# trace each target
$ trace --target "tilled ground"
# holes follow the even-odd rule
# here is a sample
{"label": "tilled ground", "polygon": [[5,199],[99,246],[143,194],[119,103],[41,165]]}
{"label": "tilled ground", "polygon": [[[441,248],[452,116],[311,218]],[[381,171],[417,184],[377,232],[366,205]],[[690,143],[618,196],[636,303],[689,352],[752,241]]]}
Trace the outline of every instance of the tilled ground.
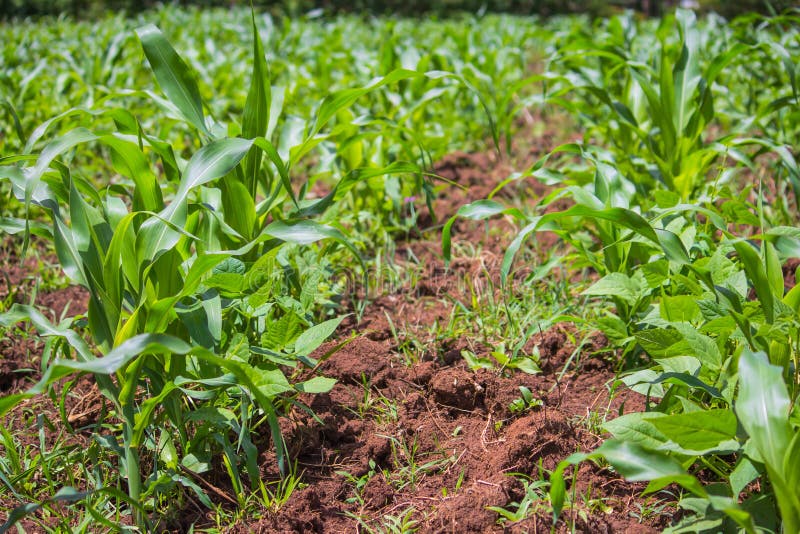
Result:
{"label": "tilled ground", "polygon": [[[574,351],[568,328],[556,327],[530,340],[539,347],[544,373],[537,375],[518,373],[507,378],[492,370],[469,371],[455,346],[441,359],[428,359],[408,366],[395,355],[390,342],[359,337],[327,359],[321,370],[339,381],[330,393],[306,399],[322,424],[299,412],[286,427],[286,436],[307,486],[295,492],[284,507],[256,524],[243,523],[238,532],[350,532],[388,515],[401,516],[410,510],[421,532],[549,531],[553,520],[544,505],[526,521],[504,527],[497,524],[498,514],[486,508],[520,501],[525,494],[518,473],[538,480],[572,452],[594,448],[602,441],[592,423],[594,415],[642,409],[643,400],[634,394],[609,399],[606,383],[615,376],[610,362],[589,357],[579,371],[570,371],[557,382],[556,377]],[[588,509],[592,502],[577,502],[568,517],[584,532],[654,532],[659,523],[643,524],[628,514],[644,486],[627,484],[609,472],[588,464],[579,468],[577,494],[604,506],[602,513]],[[543,405],[514,415],[508,406],[520,396],[518,386],[526,386]],[[602,349],[605,340],[599,334],[583,350],[589,353]]]}

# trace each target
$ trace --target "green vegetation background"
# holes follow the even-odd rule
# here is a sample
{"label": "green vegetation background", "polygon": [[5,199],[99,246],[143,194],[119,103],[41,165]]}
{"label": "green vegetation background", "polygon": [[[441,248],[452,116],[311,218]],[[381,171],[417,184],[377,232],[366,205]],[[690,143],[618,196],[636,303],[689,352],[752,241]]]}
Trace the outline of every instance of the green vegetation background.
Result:
{"label": "green vegetation background", "polygon": [[[335,12],[352,12],[395,13],[405,15],[416,15],[430,13],[445,15],[461,11],[475,12],[480,11],[546,15],[565,13],[586,13],[598,16],[607,15],[616,9],[630,8],[656,15],[666,8],[673,6],[679,2],[659,0],[489,0],[254,0],[255,6],[291,14],[300,13],[319,8]],[[78,17],[94,16],[105,10],[125,10],[133,12],[154,7],[162,2],[155,0],[0,0],[0,18],[28,16],[69,14]],[[772,11],[779,12],[798,3],[793,0],[741,0],[734,2],[723,0],[698,0],[697,4],[703,10],[712,10],[729,17],[752,11],[767,13]],[[176,4],[202,7],[248,5],[248,0],[182,0]]]}

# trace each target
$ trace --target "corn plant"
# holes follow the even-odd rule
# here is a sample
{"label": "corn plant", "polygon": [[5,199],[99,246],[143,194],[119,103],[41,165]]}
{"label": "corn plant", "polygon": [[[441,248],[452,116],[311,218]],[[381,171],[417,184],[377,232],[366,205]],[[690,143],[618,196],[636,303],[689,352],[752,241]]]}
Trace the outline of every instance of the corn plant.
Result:
{"label": "corn plant", "polygon": [[[746,119],[735,125],[729,115],[737,111],[715,105],[720,77],[727,83],[724,72],[728,65],[749,57],[753,64],[767,65],[771,62],[764,57],[753,63],[754,55],[760,48],[781,52],[792,79],[794,75],[789,53],[771,38],[757,45],[734,39],[721,39],[710,52],[711,44],[704,41],[693,12],[679,9],[674,18],[665,17],[657,28],[650,28],[658,39],[642,34],[629,19],[625,25],[610,23],[604,40],[585,35],[566,43],[554,53],[550,68],[559,73],[566,71],[561,79],[557,77],[548,99],[590,120],[587,135],[607,142],[614,156],[615,165],[634,186],[644,202],[653,188],[662,188],[675,193],[683,200],[694,198],[705,189],[712,166],[720,160],[735,161],[743,158],[735,146],[736,132],[747,133],[754,120]],[[735,129],[716,139],[711,139],[709,129],[717,121]],[[569,98],[574,91],[587,94],[586,98]],[[677,24],[679,40],[672,38]],[[775,116],[773,103],[768,116]],[[786,105],[784,95],[779,101]]]}
{"label": "corn plant", "polygon": [[[326,392],[334,382],[321,376],[297,382],[292,371],[299,364],[316,366],[309,354],[334,331],[341,318],[314,324],[317,276],[286,275],[289,248],[327,240],[356,251],[340,230],[317,219],[363,176],[354,172],[323,199],[305,201],[292,178],[291,169],[317,145],[334,137],[322,129],[358,98],[378,88],[420,74],[399,70],[362,88],[340,91],[325,98],[297,141],[276,146],[268,138],[274,120],[268,67],[253,17],[253,73],[241,121],[226,128],[209,119],[192,71],[154,25],[137,30],[145,54],[166,100],[156,97],[172,118],[185,124],[193,132],[194,155],[184,164],[168,142],[147,133],[131,112],[107,106],[85,112],[98,123],[111,119],[117,131],[80,127],[52,139],[37,156],[5,157],[0,172],[28,213],[33,205],[45,209],[53,222],[51,230],[41,232],[52,239],[64,273],[90,292],[86,325],[91,345],[81,335],[80,320],[53,325],[33,307],[17,306],[1,318],[5,326],[27,319],[42,335],[61,339],[59,357],[46,362],[42,379],[28,391],[0,399],[0,413],[5,413],[22,400],[44,392],[57,380],[73,372],[91,373],[122,422],[121,444],[109,446],[120,453],[120,474],[127,482],[127,501],[138,526],[150,528],[148,514],[158,501],[157,496],[182,484],[210,503],[198,486],[183,474],[183,470],[198,474],[209,469],[212,453],[222,451],[234,489],[243,496],[238,464],[243,463],[252,488],[263,488],[250,435],[263,419],[269,427],[281,471],[286,469],[286,451],[278,424],[279,408],[288,394]],[[119,179],[100,188],[60,160],[69,150],[83,146],[106,149]],[[367,177],[417,168],[394,164],[385,169],[370,169]],[[143,478],[141,456],[152,454],[152,472]],[[240,408],[239,422],[227,415],[232,404]],[[26,236],[38,227],[25,220]],[[234,444],[226,436],[231,430],[239,437]],[[174,432],[157,429],[167,422]],[[227,131],[241,133],[241,137],[227,137]]]}
{"label": "corn plant", "polygon": [[[757,237],[761,240],[760,250],[726,230],[727,223],[722,213],[688,205],[664,209],[648,222],[623,209],[592,212],[581,204],[557,215],[579,214],[590,219],[617,219],[617,224],[633,231],[622,241],[628,245],[643,238],[650,242],[650,262],[634,265],[627,273],[611,272],[590,286],[582,294],[613,300],[617,312],[599,320],[596,325],[628,351],[639,351],[653,361],[647,368],[624,375],[622,383],[658,403],[643,413],[628,414],[606,423],[605,428],[614,437],[591,454],[577,454],[565,460],[551,477],[551,500],[557,520],[565,499],[564,469],[587,459],[603,458],[628,479],[650,481],[646,492],[657,491],[674,482],[690,492],[684,506],[699,514],[685,518],[674,531],[690,530],[699,522],[754,532],[759,528],[794,530],[798,507],[790,485],[797,477],[791,409],[797,397],[798,288],[785,292],[779,250],[797,251],[796,229],[776,226]],[[707,469],[724,484],[722,491],[704,487],[688,467]],[[753,495],[743,492],[747,485],[760,477],[769,482],[770,490]],[[705,227],[695,222],[693,213],[702,213],[706,218]],[[773,522],[777,509],[781,523]],[[749,300],[751,287],[757,298]],[[670,221],[664,230],[661,221]],[[715,236],[724,235],[721,243]]]}

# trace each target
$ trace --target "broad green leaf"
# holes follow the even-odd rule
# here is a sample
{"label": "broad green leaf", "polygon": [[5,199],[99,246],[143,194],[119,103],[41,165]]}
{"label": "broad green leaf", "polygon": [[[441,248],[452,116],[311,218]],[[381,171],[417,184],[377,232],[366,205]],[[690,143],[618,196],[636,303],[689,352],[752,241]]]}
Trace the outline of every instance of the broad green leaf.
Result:
{"label": "broad green leaf", "polygon": [[736,417],[731,410],[723,409],[713,409],[698,412],[670,415],[662,417],[651,418],[647,420],[654,426],[667,438],[673,441],[685,449],[702,452],[716,449],[723,445],[727,448],[731,443],[724,443],[735,439],[736,435],[737,423]]}
{"label": "broad green leaf", "polygon": [[673,326],[683,335],[683,340],[670,347],[666,355],[669,356],[676,356],[691,355],[695,357],[707,368],[716,370],[721,368],[723,363],[723,357],[718,346],[713,339],[699,332],[692,326],[686,323],[677,323]]}
{"label": "broad green leaf", "polygon": [[253,140],[237,138],[228,138],[214,141],[205,146],[193,155],[184,172],[177,192],[165,214],[172,214],[171,208],[184,202],[191,191],[200,186],[226,175],[237,166],[253,144]]}
{"label": "broad green leaf", "polygon": [[218,263],[212,270],[212,274],[219,274],[223,273],[232,274],[244,275],[247,269],[245,264],[240,259],[229,257]]}
{"label": "broad green leaf", "polygon": [[613,435],[616,439],[627,442],[639,444],[643,447],[651,449],[657,449],[662,445],[667,442],[667,437],[655,427],[651,420],[666,416],[658,412],[646,412],[642,413],[634,413],[626,414],[606,422],[603,426],[605,430]]}
{"label": "broad green leaf", "polygon": [[[623,476],[630,481],[650,481],[664,478],[684,476],[686,472],[677,460],[662,453],[648,450],[637,444],[615,440],[609,440],[595,450],[594,454],[603,456]],[[653,422],[659,420],[654,418]]]}
{"label": "broad green leaf", "polygon": [[316,325],[306,330],[296,339],[294,349],[295,353],[306,356],[311,354],[315,350],[327,339],[333,334],[346,316],[341,316]]}
{"label": "broad green leaf", "polygon": [[678,295],[674,296],[662,296],[659,306],[661,317],[666,320],[672,322],[690,322],[699,318],[701,314],[696,297],[689,295]]}
{"label": "broad green leaf", "polygon": [[315,394],[326,393],[332,389],[337,380],[324,377],[316,377],[309,380],[296,384],[296,389],[301,392]]}
{"label": "broad green leaf", "polygon": [[665,354],[668,348],[681,340],[682,336],[677,330],[664,328],[656,328],[654,329],[641,330],[635,333],[636,338],[644,350],[653,356],[660,356]]}
{"label": "broad green leaf", "polygon": [[590,454],[576,453],[561,461],[551,476],[550,498],[554,516],[554,523],[558,519],[566,498],[566,486],[563,475],[566,468],[589,459],[605,458],[622,476],[631,481],[651,481],[647,491],[656,491],[670,483],[677,483],[696,495],[707,498],[707,493],[694,476],[688,475],[678,461],[662,452],[648,450],[637,444],[619,440],[608,440]]}
{"label": "broad green leaf", "polygon": [[622,273],[610,273],[599,280],[580,294],[591,296],[613,296],[618,297],[630,305],[635,305],[638,301],[649,293],[649,289],[642,277],[629,277]]}

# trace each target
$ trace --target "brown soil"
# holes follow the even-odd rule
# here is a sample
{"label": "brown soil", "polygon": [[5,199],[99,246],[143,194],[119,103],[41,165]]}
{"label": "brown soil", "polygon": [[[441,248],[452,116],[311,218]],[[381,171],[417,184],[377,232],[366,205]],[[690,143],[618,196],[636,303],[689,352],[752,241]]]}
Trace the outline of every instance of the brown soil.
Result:
{"label": "brown soil", "polygon": [[[454,226],[454,239],[480,246],[477,256],[454,258],[449,270],[444,267],[438,234],[421,233],[401,247],[394,262],[403,265],[419,261],[417,284],[375,298],[359,323],[351,318],[343,324],[340,337],[357,336],[320,366],[322,374],[339,380],[330,393],[304,398],[322,424],[300,409],[293,412],[283,431],[304,483],[277,512],[267,511],[259,522],[247,520],[235,526],[233,532],[360,532],[384,524],[390,518],[408,517],[420,532],[549,532],[553,522],[543,489],[528,519],[515,524],[498,522],[500,515],[486,507],[505,507],[524,498],[523,477],[547,481],[549,471],[572,452],[590,450],[602,442],[598,423],[622,413],[644,409],[644,399],[633,392],[611,397],[608,386],[615,376],[613,355],[605,350],[606,340],[597,333],[572,362],[574,327],[561,324],[528,340],[525,348],[540,350],[542,374],[534,375],[469,369],[460,354],[464,348],[486,357],[491,349],[471,339],[438,341],[423,336],[433,322],[445,320],[452,307],[448,299],[467,299],[461,280],[467,280],[477,290],[496,288],[500,264],[513,224],[501,218],[490,222],[458,221]],[[631,514],[645,485],[626,483],[610,472],[587,463],[578,469],[574,507],[564,513],[556,529],[565,532],[573,523],[578,532],[657,532],[669,522],[668,512],[641,523]],[[445,221],[462,204],[484,198],[511,170],[493,154],[472,155],[457,153],[443,159],[434,172],[465,187],[445,187],[437,198],[437,221]],[[422,335],[426,344],[422,358],[410,365],[401,355],[392,325],[406,334]],[[510,404],[520,397],[520,386],[526,386],[542,405],[512,414]],[[535,202],[549,190],[536,182],[524,180],[508,188],[511,196],[517,188],[528,188],[526,197]],[[264,451],[264,476],[277,477],[273,453]],[[557,242],[547,235],[538,246],[551,249]],[[332,340],[318,351],[320,357],[338,342]],[[433,224],[433,218],[422,209],[421,221]]]}
{"label": "brown soil", "polygon": [[[320,425],[302,411],[294,414],[285,435],[307,486],[295,492],[283,508],[258,522],[240,524],[234,532],[349,532],[387,515],[402,516],[409,509],[421,532],[475,532],[504,531],[488,506],[505,506],[525,496],[517,472],[538,480],[572,452],[594,448],[602,441],[593,420],[643,408],[643,399],[634,393],[609,400],[607,384],[614,376],[612,363],[600,358],[588,358],[580,369],[569,370],[559,382],[555,379],[574,350],[567,327],[557,327],[530,340],[539,347],[545,373],[503,376],[493,370],[470,371],[458,356],[442,359],[426,359],[409,367],[396,355],[390,342],[359,337],[323,363],[322,373],[339,381],[330,393],[304,399],[324,424]],[[565,514],[583,532],[653,532],[664,523],[665,516],[645,526],[626,514],[644,486],[628,484],[590,464],[579,467],[577,493],[603,500],[610,513],[583,515],[590,503],[576,502],[576,510]],[[548,532],[552,519],[541,501],[541,511],[513,527],[511,531]],[[543,405],[514,415],[508,406],[520,396],[519,386],[527,387]],[[606,341],[598,334],[584,350],[589,354],[602,349]],[[275,475],[271,454],[267,454],[267,474]],[[361,479],[365,484],[359,490],[352,479]]]}
{"label": "brown soil", "polygon": [[[31,247],[32,249],[24,259],[17,255],[17,248],[8,237],[0,248],[0,263],[2,270],[0,277],[0,301],[9,304],[33,304],[45,312],[50,320],[57,321],[66,314],[70,316],[85,313],[88,302],[88,293],[82,288],[74,286],[42,290],[37,287],[37,281],[43,272],[50,271],[54,278],[60,276],[60,269],[55,258],[34,242]],[[17,328],[17,332],[6,332],[0,343],[0,395],[20,391],[30,385],[30,379],[39,374],[39,362],[43,344],[37,339],[35,332]]]}
{"label": "brown soil", "polygon": [[794,288],[797,282],[796,277],[797,271],[800,266],[800,258],[791,258],[786,261],[782,267],[782,269],[784,280],[784,288],[787,292],[793,288]]}

